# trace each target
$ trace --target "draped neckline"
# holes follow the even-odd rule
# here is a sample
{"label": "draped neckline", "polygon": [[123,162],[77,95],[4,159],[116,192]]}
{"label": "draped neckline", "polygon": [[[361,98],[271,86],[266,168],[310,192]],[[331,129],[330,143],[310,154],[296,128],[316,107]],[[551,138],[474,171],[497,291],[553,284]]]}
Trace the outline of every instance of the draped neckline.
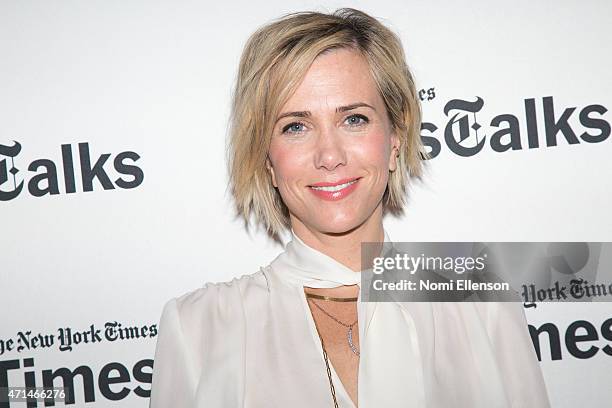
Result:
{"label": "draped neckline", "polygon": [[[354,271],[332,257],[309,246],[291,229],[292,240],[285,245],[285,250],[274,259],[271,264],[273,271],[279,271],[279,279],[293,286],[304,286],[314,288],[331,288],[346,285],[362,285],[362,272]],[[391,239],[383,227],[384,239],[381,254],[386,252],[392,245]]]}

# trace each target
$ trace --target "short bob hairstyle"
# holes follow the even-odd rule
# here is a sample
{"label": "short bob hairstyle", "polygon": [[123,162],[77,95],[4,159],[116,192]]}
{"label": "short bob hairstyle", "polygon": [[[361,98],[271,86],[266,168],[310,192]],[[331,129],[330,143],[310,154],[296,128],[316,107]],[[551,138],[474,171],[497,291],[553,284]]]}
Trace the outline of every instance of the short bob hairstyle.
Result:
{"label": "short bob hairstyle", "polygon": [[278,241],[280,232],[290,227],[289,212],[277,189],[273,186],[266,162],[275,121],[282,107],[298,87],[310,66],[318,55],[329,50],[341,48],[355,49],[365,57],[374,80],[385,104],[390,121],[401,142],[397,170],[391,173],[383,198],[383,212],[401,216],[406,203],[407,183],[411,177],[422,178],[424,160],[429,158],[420,139],[421,109],[412,74],[407,66],[402,44],[398,36],[370,15],[352,8],[341,8],[330,14],[315,12],[297,12],[287,14],[256,30],[248,40],[242,53],[233,94],[228,132],[227,159],[230,189],[234,199],[237,215],[243,218],[247,229],[252,216],[257,224],[264,226],[269,236]]}

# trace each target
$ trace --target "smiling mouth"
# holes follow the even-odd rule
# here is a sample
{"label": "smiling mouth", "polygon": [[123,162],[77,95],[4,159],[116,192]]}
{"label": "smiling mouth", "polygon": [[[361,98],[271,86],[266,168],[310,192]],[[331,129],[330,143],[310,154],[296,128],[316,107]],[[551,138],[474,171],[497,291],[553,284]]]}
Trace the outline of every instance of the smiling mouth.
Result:
{"label": "smiling mouth", "polygon": [[333,182],[322,182],[311,185],[308,186],[312,194],[322,200],[329,201],[337,201],[342,200],[347,197],[358,188],[358,184],[357,184],[362,177],[358,177],[354,178],[346,178]]}
{"label": "smiling mouth", "polygon": [[310,186],[310,189],[311,188],[318,191],[323,191],[332,192],[339,191],[358,181],[356,180],[350,182],[334,186],[330,186],[320,187]]}
{"label": "smiling mouth", "polygon": [[333,192],[339,191],[357,182],[360,178],[361,177],[359,177],[343,183],[334,185],[323,185],[326,184],[331,184],[329,183],[321,183],[318,185],[310,185],[309,187],[314,190],[318,191]]}

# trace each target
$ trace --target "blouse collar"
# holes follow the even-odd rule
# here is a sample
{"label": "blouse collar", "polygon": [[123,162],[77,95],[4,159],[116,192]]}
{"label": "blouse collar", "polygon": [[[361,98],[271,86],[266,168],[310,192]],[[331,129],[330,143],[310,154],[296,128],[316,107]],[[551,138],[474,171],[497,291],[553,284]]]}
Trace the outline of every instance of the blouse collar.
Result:
{"label": "blouse collar", "polygon": [[[307,245],[296,234],[291,228],[292,239],[285,247],[285,251],[280,254],[270,264],[272,271],[281,280],[292,285],[306,286],[316,288],[329,288],[344,285],[361,285],[361,273],[354,271],[331,257]],[[383,227],[385,243],[381,253],[386,252],[392,242]]]}

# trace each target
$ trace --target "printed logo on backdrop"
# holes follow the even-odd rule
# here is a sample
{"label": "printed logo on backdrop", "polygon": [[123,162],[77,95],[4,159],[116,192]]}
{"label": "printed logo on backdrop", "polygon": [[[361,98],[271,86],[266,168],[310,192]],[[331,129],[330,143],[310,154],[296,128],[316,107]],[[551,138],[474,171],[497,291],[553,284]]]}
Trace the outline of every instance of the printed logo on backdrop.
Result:
{"label": "printed logo on backdrop", "polygon": [[[436,124],[424,120],[421,126],[421,139],[428,150],[432,159],[438,156],[443,149],[442,140],[450,152],[461,157],[473,157],[482,151],[487,147],[498,153],[528,149],[548,148],[557,146],[561,144],[576,145],[583,143],[600,143],[609,138],[611,131],[611,124],[602,116],[608,112],[607,108],[599,104],[591,104],[580,108],[574,107],[556,106],[552,96],[547,96],[540,99],[533,98],[523,99],[523,112],[497,114],[490,121],[477,117],[485,105],[485,100],[479,96],[468,99],[450,99],[442,109],[447,121],[441,130]],[[421,89],[418,93],[419,99],[424,103],[436,98],[435,88]],[[439,128],[443,135],[437,135]],[[538,129],[543,129],[542,135]]]}
{"label": "printed logo on backdrop", "polygon": [[[45,158],[32,160],[29,164],[21,158],[22,144],[14,140],[12,144],[0,144],[0,201],[7,201],[12,200],[23,194],[28,194],[35,197],[43,197],[49,195],[77,193],[77,176],[81,183],[81,192],[87,192],[94,191],[94,187],[97,183],[104,190],[112,190],[116,188],[129,189],[136,188],[142,184],[144,177],[143,169],[133,164],[139,160],[140,156],[132,151],[124,151],[118,154],[107,164],[112,154],[106,153],[96,157],[91,156],[89,143],[85,142],[78,143],[78,156],[74,156],[71,144],[61,144],[61,160],[53,160]],[[111,167],[115,171],[123,176],[129,176],[127,180],[120,176],[112,181],[109,171]]]}
{"label": "printed logo on backdrop", "polygon": [[[111,401],[123,400],[132,392],[140,397],[149,398],[152,379],[153,359],[145,359],[135,362],[131,368],[120,362],[114,361],[105,364],[98,373],[89,365],[80,365],[76,367],[65,367],[49,368],[47,364],[43,364],[44,369],[37,367],[35,359],[26,354],[36,352],[70,352],[84,348],[91,354],[91,347],[98,347],[104,344],[155,339],[158,334],[157,324],[134,326],[127,326],[115,321],[109,321],[100,326],[91,323],[86,329],[78,329],[71,327],[62,327],[53,332],[42,333],[29,330],[18,331],[15,336],[8,338],[0,338],[0,357],[13,354],[13,358],[0,361],[0,392],[5,393],[15,388],[24,387],[28,389],[60,387],[64,392],[61,405],[73,405],[79,401],[94,402],[102,397]],[[9,407],[11,401],[5,397],[0,399],[0,408]],[[37,398],[29,398],[28,402],[34,405]]]}

